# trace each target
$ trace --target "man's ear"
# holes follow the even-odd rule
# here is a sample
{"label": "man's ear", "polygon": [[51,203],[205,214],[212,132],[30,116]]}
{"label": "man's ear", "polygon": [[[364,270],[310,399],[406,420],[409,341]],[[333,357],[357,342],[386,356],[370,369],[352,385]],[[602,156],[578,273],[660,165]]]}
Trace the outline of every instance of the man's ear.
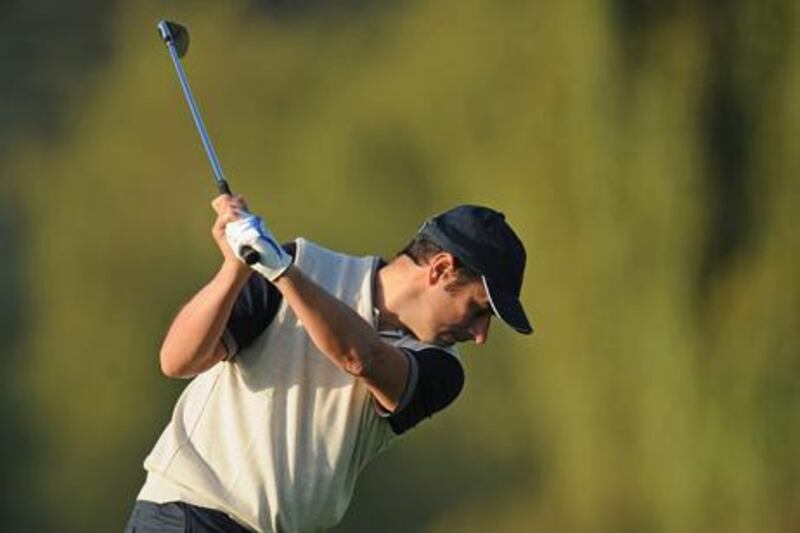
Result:
{"label": "man's ear", "polygon": [[440,252],[432,257],[429,262],[429,284],[434,285],[440,281],[449,282],[455,277],[455,260],[452,254],[445,252]]}

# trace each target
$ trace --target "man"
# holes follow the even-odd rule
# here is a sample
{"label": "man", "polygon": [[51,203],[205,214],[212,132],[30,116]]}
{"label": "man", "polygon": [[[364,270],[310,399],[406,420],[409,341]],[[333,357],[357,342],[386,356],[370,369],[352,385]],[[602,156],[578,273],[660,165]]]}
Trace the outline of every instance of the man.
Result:
{"label": "man", "polygon": [[[165,338],[160,355],[162,371],[170,377],[195,377],[178,400],[172,419],[145,462],[147,476],[126,531],[242,531],[283,532],[323,530],[337,524],[346,512],[359,471],[399,435],[451,403],[461,391],[464,377],[454,343],[470,341],[485,343],[492,316],[497,316],[524,335],[532,331],[519,300],[525,262],[525,249],[500,212],[477,206],[460,206],[428,220],[408,246],[388,264],[376,257],[354,257],[333,252],[302,239],[281,248],[259,218],[248,214],[242,198],[221,195],[212,204],[218,216],[211,232],[224,258],[218,273],[179,312]],[[240,259],[244,246],[258,251],[259,261],[250,268]]]}

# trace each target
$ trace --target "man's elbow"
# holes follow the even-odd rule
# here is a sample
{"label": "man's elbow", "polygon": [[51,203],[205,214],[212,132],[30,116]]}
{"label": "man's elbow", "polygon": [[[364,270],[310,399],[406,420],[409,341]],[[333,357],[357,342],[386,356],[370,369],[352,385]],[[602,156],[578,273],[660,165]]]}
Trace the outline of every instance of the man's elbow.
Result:
{"label": "man's elbow", "polygon": [[182,378],[191,377],[186,364],[169,351],[162,348],[159,357],[161,371],[166,377],[173,378]]}
{"label": "man's elbow", "polygon": [[341,365],[344,371],[353,376],[357,378],[364,378],[367,374],[367,365],[362,358],[354,357],[347,357]]}
{"label": "man's elbow", "polygon": [[192,378],[209,369],[219,362],[227,358],[227,350],[222,343],[218,342],[215,348],[204,351],[200,349],[188,350],[183,346],[171,347],[166,344],[161,348],[159,356],[161,370],[164,375],[171,378]]}
{"label": "man's elbow", "polygon": [[374,343],[374,344],[362,347],[358,350],[352,350],[343,354],[341,366],[347,373],[357,378],[370,378],[376,365],[384,355],[382,343]]}

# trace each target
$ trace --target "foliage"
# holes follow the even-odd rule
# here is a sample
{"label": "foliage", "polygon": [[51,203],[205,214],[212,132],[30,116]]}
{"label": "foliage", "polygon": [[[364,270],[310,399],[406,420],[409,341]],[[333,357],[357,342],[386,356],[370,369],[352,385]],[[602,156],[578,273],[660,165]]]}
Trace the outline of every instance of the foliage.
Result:
{"label": "foliage", "polygon": [[795,377],[800,366],[800,238],[796,232],[799,154],[792,144],[800,128],[800,11],[792,1],[738,0],[723,12],[714,2],[493,2],[486,0],[274,4],[151,1],[119,3],[116,9],[78,23],[104,29],[103,59],[55,79],[42,114],[59,109],[52,131],[13,136],[4,125],[3,247],[12,250],[2,273],[4,331],[11,340],[2,397],[9,407],[0,413],[19,437],[1,441],[16,465],[2,490],[14,502],[29,494],[36,507],[19,507],[5,522],[11,530],[106,531],[121,528],[144,476],[140,462],[164,425],[182,384],[169,382],[158,374],[156,355],[161,335],[178,307],[212,274],[219,258],[210,239],[212,178],[154,22],[161,17],[178,19],[192,30],[192,44],[184,63],[232,186],[286,239],[301,235],[349,253],[393,255],[427,215],[461,202],[485,203],[505,211],[529,248],[524,297],[538,331],[533,338],[517,337],[497,323],[487,348],[465,350],[468,386],[458,404],[417,429],[365,472],[341,531],[788,532],[800,528],[800,394]]}

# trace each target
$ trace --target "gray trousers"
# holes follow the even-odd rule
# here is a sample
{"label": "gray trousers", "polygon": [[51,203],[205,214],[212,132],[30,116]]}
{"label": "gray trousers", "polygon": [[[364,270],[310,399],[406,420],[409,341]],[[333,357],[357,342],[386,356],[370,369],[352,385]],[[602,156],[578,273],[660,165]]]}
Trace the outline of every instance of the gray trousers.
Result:
{"label": "gray trousers", "polygon": [[182,502],[172,502],[161,504],[145,501],[136,501],[124,533],[250,533],[250,530],[237,523],[226,514],[220,511],[192,505]]}

